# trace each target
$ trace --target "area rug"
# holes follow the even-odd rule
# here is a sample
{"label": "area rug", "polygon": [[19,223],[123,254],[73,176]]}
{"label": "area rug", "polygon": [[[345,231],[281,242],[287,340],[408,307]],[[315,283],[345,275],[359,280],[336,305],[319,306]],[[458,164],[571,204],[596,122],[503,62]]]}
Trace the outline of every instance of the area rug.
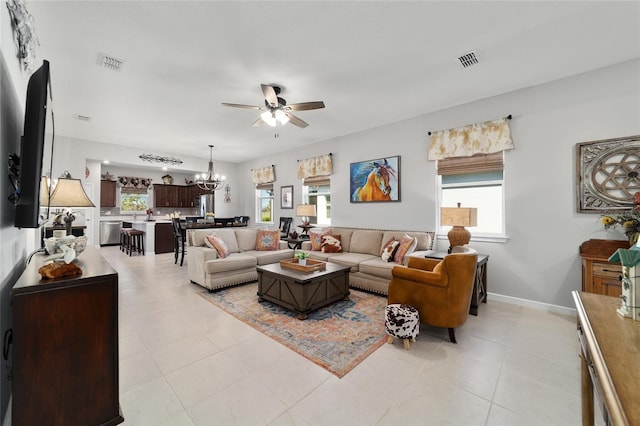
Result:
{"label": "area rug", "polygon": [[226,289],[212,293],[201,293],[202,297],[266,335],[310,360],[340,378],[345,375],[384,343],[387,337],[384,325],[384,309],[387,303],[387,298],[351,289],[349,300],[342,300],[311,313],[306,320],[298,320],[294,312],[266,301],[258,303],[257,290],[257,283]]}

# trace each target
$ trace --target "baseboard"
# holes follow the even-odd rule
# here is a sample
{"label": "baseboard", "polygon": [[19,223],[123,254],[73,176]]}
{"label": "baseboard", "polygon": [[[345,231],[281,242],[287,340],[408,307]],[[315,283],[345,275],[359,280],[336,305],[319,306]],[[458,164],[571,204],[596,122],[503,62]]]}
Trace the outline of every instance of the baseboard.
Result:
{"label": "baseboard", "polygon": [[491,300],[514,304],[552,312],[568,315],[576,315],[576,309],[563,306],[534,301],[515,297],[509,296],[488,292],[488,298]]}

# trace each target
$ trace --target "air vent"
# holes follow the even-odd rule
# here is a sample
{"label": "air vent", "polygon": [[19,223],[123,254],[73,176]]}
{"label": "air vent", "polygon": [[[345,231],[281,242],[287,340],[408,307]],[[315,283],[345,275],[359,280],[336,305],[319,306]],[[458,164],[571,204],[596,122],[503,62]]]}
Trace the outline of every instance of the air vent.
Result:
{"label": "air vent", "polygon": [[106,55],[102,53],[98,55],[98,65],[112,71],[120,71],[124,65],[124,61],[111,56]]}
{"label": "air vent", "polygon": [[89,122],[92,119],[88,116],[80,115],[76,115],[74,116],[77,120]]}
{"label": "air vent", "polygon": [[458,58],[459,61],[463,68],[465,68],[478,64],[478,60],[477,53],[475,50],[467,53],[459,57]]}

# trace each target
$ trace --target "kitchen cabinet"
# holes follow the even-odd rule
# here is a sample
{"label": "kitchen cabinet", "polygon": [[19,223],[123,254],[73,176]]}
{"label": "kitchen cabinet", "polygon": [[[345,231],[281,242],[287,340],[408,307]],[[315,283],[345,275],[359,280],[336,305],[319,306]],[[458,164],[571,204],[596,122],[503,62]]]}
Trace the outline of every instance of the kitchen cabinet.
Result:
{"label": "kitchen cabinet", "polygon": [[118,309],[118,274],[93,246],[87,246],[74,262],[83,270],[80,276],[48,280],[42,280],[38,270],[45,261],[46,255],[35,255],[11,291],[13,331],[12,425],[114,425],[124,422],[119,403]]}
{"label": "kitchen cabinet", "polygon": [[116,182],[109,180],[101,180],[100,203],[100,207],[116,207]]}
{"label": "kitchen cabinet", "polygon": [[195,197],[193,185],[186,186],[182,185],[160,185],[156,184],[154,187],[154,203],[155,207],[170,207],[174,208],[178,207],[182,207],[186,208],[193,207],[193,200]]}
{"label": "kitchen cabinet", "polygon": [[169,253],[174,251],[174,246],[175,242],[172,223],[155,223],[155,245],[154,250],[156,254]]}

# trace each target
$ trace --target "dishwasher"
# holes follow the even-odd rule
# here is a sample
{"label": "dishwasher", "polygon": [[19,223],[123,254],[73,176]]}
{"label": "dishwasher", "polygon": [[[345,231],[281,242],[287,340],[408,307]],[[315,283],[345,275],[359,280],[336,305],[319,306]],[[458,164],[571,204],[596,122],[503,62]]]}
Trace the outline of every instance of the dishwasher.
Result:
{"label": "dishwasher", "polygon": [[122,227],[123,221],[100,221],[100,246],[113,245],[120,245],[120,235]]}

